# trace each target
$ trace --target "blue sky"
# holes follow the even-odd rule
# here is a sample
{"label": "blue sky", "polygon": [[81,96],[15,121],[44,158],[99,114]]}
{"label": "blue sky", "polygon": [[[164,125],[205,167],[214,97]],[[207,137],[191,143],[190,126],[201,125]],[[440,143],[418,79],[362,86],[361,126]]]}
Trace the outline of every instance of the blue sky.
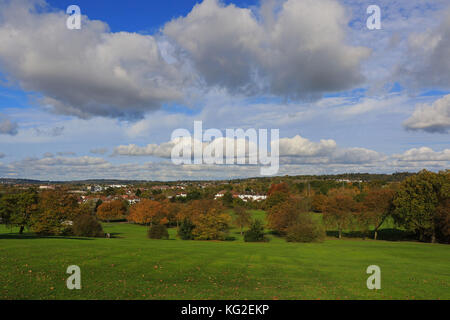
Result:
{"label": "blue sky", "polygon": [[[259,176],[259,169],[253,166],[175,166],[170,161],[171,134],[177,127],[192,130],[194,121],[202,119],[204,128],[280,129],[280,174],[312,174],[354,172],[386,172],[448,169],[450,158],[449,135],[450,123],[450,9],[447,1],[336,1],[332,0],[202,1],[10,1],[0,0],[0,155],[0,177],[70,180],[92,178],[167,179],[208,179]],[[83,17],[81,30],[67,30],[65,9],[72,4],[79,5]],[[368,30],[366,7],[376,3],[381,9],[381,30]]]}

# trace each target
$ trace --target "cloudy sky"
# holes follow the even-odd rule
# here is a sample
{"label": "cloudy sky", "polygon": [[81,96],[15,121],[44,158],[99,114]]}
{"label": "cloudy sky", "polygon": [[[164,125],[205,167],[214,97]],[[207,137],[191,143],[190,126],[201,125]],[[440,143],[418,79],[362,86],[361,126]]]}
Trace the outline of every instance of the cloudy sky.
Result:
{"label": "cloudy sky", "polygon": [[[171,134],[177,128],[193,129],[194,121],[203,120],[203,128],[280,129],[280,175],[368,172],[416,171],[425,168],[436,171],[450,168],[450,3],[446,0],[427,1],[421,0],[264,0],[222,1],[216,0],[114,1],[0,0],[0,177],[62,180],[105,178],[162,180],[235,178],[261,175],[259,167],[248,165],[175,165],[170,162]],[[81,30],[68,30],[66,8],[72,4],[79,5],[82,15]],[[378,5],[381,10],[381,29],[367,29],[368,5]]]}

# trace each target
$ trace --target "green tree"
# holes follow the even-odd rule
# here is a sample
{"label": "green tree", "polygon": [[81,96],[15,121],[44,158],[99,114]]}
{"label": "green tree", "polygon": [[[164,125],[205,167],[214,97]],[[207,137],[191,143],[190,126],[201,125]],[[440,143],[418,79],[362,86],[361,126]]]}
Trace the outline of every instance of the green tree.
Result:
{"label": "green tree", "polygon": [[261,242],[265,241],[264,227],[262,222],[260,220],[256,219],[251,222],[249,230],[245,232],[244,237],[244,241],[247,242]]}
{"label": "green tree", "polygon": [[418,234],[420,241],[430,238],[432,243],[436,242],[436,235],[438,214],[438,210],[439,205],[449,198],[448,186],[450,182],[450,171],[442,172],[438,174],[426,170],[422,170],[416,175],[406,178],[401,184],[396,196],[393,201],[394,205],[393,217],[398,224],[409,230],[414,231]]}
{"label": "green tree", "polygon": [[193,240],[193,236],[192,232],[195,227],[195,225],[187,218],[185,218],[181,223],[178,229],[178,236],[183,240]]}
{"label": "green tree", "polygon": [[19,193],[15,194],[10,194],[3,196],[0,202],[0,214],[5,223],[12,226],[17,226],[20,228],[18,233],[22,234],[25,228],[30,226],[32,214],[37,210],[38,199],[38,195],[35,189],[31,189],[24,192]]}

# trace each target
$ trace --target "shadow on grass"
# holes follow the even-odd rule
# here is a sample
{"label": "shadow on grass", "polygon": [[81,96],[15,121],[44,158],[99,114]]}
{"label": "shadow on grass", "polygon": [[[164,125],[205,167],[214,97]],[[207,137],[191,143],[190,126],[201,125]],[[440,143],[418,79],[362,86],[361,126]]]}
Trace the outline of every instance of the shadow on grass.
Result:
{"label": "shadow on grass", "polygon": [[[415,233],[413,232],[391,228],[387,229],[383,229],[378,231],[377,240],[396,241],[413,241],[417,240]],[[342,232],[342,236],[346,238],[352,238],[373,239],[374,237],[374,231],[365,232],[361,231],[350,231],[346,232]],[[334,237],[338,238],[338,231],[327,231],[326,234],[330,237]]]}
{"label": "shadow on grass", "polygon": [[8,233],[6,234],[0,234],[0,240],[5,239],[23,240],[40,239],[55,239],[86,240],[94,240],[94,238],[77,237],[73,236],[65,236],[67,237],[61,236],[46,236],[29,233],[22,234],[16,233]]}

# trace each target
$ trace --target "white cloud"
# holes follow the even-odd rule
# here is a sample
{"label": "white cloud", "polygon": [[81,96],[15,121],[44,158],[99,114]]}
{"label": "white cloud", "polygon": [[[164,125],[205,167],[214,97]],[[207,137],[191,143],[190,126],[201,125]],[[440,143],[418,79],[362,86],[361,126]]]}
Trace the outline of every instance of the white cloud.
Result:
{"label": "white cloud", "polygon": [[32,1],[26,2],[11,2],[7,4],[2,3],[0,13],[0,65],[11,81],[17,83],[26,91],[40,92],[43,96],[39,103],[58,113],[87,118],[95,115],[115,117],[139,116],[146,111],[159,108],[162,103],[180,100],[182,95],[178,85],[181,81],[180,74],[175,65],[169,65],[161,56],[156,38],[152,36],[125,32],[112,33],[103,22],[91,20],[83,16],[81,30],[68,30],[65,26],[67,16],[61,11],[49,11]]}
{"label": "white cloud", "polygon": [[419,148],[413,148],[406,151],[402,154],[396,154],[391,157],[399,161],[413,162],[432,161],[441,161],[446,162],[450,161],[450,149],[445,149],[442,151],[435,151],[428,147],[423,147]]}
{"label": "white cloud", "polygon": [[408,53],[397,71],[397,76],[405,82],[405,83],[417,88],[433,88],[450,89],[450,7],[442,15],[442,20],[439,26],[424,31],[411,34],[408,40],[409,47]]}
{"label": "white cloud", "polygon": [[450,94],[437,100],[433,103],[431,105],[427,104],[421,104],[417,105],[415,110],[411,117],[406,120],[403,125],[408,129],[413,130],[423,130],[429,132],[435,132],[446,133],[450,128]]}
{"label": "white cloud", "polygon": [[333,140],[322,140],[317,143],[311,141],[298,135],[297,135],[292,138],[282,138],[279,140],[280,152],[280,156],[295,156],[304,157],[319,156],[328,155],[336,149],[336,142]]}
{"label": "white cloud", "polygon": [[201,4],[197,4],[187,16],[173,20],[164,27],[163,32],[187,53],[207,84],[224,87],[233,92],[255,93],[261,91],[292,98],[307,96],[317,96],[324,92],[344,90],[361,83],[363,78],[360,72],[360,63],[371,53],[368,48],[346,45],[345,40],[348,17],[344,9],[338,2],[327,0],[283,1],[279,8],[273,2],[267,1],[253,12],[249,9],[236,7],[234,4],[224,5],[216,0],[205,0]]}

